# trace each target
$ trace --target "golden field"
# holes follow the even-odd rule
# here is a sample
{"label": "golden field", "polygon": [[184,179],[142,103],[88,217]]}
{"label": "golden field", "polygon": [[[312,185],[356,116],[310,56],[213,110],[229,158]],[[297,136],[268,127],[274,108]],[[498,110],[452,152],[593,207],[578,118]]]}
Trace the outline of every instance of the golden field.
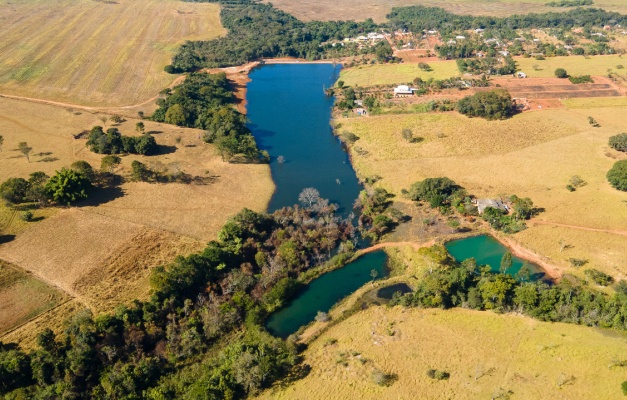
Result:
{"label": "golden field", "polygon": [[[590,262],[586,266],[600,269],[618,278],[627,274],[627,202],[627,194],[611,188],[605,176],[615,161],[626,156],[608,148],[607,138],[624,130],[623,109],[615,107],[601,107],[592,109],[562,109],[527,112],[503,121],[486,121],[482,119],[471,119],[456,113],[372,116],[361,118],[338,119],[340,132],[349,131],[360,137],[351,148],[351,155],[358,174],[362,178],[378,175],[383,178],[378,184],[398,195],[403,188],[408,188],[412,183],[428,177],[448,176],[478,197],[508,196],[512,194],[531,198],[536,206],[545,209],[534,220],[548,224],[570,225],[557,231],[537,226],[531,221],[527,230],[513,237],[523,245],[538,252],[564,271],[570,271],[569,258],[587,258]],[[574,192],[569,192],[565,187],[573,175],[579,176],[588,183]],[[409,143],[400,136],[403,128],[411,128],[416,136],[425,139],[419,143]],[[574,246],[563,253],[559,252],[561,239]],[[601,128],[592,128],[586,119],[591,116],[601,123]]]}
{"label": "golden field", "polygon": [[224,33],[219,17],[219,6],[214,4],[164,0],[120,0],[113,2],[85,0],[0,0],[0,93],[86,105],[109,106],[131,105],[145,101],[155,96],[176,78],[164,72],[162,68],[169,63],[178,46],[186,40],[208,40]]}
{"label": "golden field", "polygon": [[[371,307],[332,327],[310,344],[304,354],[304,362],[313,368],[308,376],[286,387],[268,390],[259,397],[265,399],[416,399],[483,399],[508,394],[513,398],[530,399],[615,399],[621,396],[621,384],[625,379],[625,369],[611,364],[623,358],[627,348],[627,334],[567,324],[542,322],[525,317],[459,309],[448,310]],[[372,374],[375,369],[396,375],[397,379],[389,388],[373,384]],[[450,379],[441,381],[429,378],[425,373],[430,368],[450,373]]]}
{"label": "golden field", "polygon": [[418,68],[417,63],[387,64],[379,64],[359,66],[342,70],[339,79],[344,81],[347,86],[369,86],[385,84],[394,84],[411,83],[415,78],[419,77],[425,81],[431,78],[441,80],[460,75],[456,62],[454,61],[442,61],[428,62],[433,71],[424,71]]}
{"label": "golden field", "polygon": [[556,68],[563,68],[572,76],[588,75],[595,76],[607,76],[608,70],[627,78],[627,72],[623,69],[617,69],[617,65],[623,65],[627,64],[627,57],[620,55],[602,55],[588,57],[580,56],[548,57],[544,60],[537,60],[533,58],[516,57],[516,62],[519,70],[524,72],[531,78],[554,78]]}
{"label": "golden field", "polygon": [[[555,8],[544,6],[549,1],[543,0],[406,0],[365,0],[358,3],[344,1],[322,0],[315,1],[309,0],[274,0],[270,2],[277,7],[286,11],[303,20],[333,20],[344,19],[363,20],[370,18],[377,22],[386,22],[386,16],[393,7],[420,5],[431,7],[439,7],[456,14],[503,16],[518,14],[549,12],[561,12],[569,8]],[[627,5],[621,0],[594,0],[594,7],[602,8],[611,11],[627,13]]]}

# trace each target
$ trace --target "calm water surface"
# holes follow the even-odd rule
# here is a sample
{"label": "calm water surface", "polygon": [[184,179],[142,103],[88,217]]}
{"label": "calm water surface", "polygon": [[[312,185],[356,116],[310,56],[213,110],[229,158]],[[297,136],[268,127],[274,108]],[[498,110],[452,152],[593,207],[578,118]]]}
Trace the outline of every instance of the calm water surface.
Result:
{"label": "calm water surface", "polygon": [[[269,206],[269,212],[298,203],[298,196],[304,188],[313,187],[319,190],[321,196],[341,206],[340,212],[345,216],[350,212],[361,188],[347,155],[338,139],[333,135],[330,125],[331,113],[334,99],[325,95],[323,89],[333,86],[341,67],[330,64],[276,64],[259,67],[251,72],[247,92],[247,116],[250,122],[249,126],[260,148],[268,151],[271,156],[270,166],[276,189]],[[282,164],[277,161],[278,156],[283,156],[286,161]]]}

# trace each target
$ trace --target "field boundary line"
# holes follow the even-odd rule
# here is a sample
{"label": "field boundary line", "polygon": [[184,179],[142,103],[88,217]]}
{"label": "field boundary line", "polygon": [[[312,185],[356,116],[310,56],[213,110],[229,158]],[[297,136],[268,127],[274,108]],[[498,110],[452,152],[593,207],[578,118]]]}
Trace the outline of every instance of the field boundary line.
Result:
{"label": "field boundary line", "polygon": [[549,225],[567,228],[582,230],[594,232],[599,232],[613,234],[627,237],[627,231],[619,230],[614,230],[595,228],[565,224],[558,223],[547,221],[538,220],[534,220],[530,223],[544,225]]}
{"label": "field boundary line", "polygon": [[11,333],[40,318],[48,314],[66,304],[72,301],[78,299],[72,297],[52,307],[33,317],[19,325],[12,328],[0,334],[0,339],[4,338]]}

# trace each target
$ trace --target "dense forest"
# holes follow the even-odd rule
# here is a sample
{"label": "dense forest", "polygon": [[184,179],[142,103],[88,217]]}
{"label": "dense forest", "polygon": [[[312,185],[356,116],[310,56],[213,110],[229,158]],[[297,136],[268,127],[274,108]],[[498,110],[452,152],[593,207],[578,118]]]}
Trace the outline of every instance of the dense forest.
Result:
{"label": "dense forest", "polygon": [[[346,21],[334,21],[326,22],[314,21],[306,23],[300,21],[291,15],[275,8],[270,4],[261,4],[255,1],[246,0],[242,1],[222,1],[221,22],[228,31],[227,36],[208,41],[190,41],[181,46],[168,71],[175,72],[192,71],[202,67],[222,67],[238,65],[265,57],[295,57],[314,60],[323,58],[328,51],[336,55],[347,55],[360,54],[360,50],[352,46],[347,46],[342,53],[343,45],[332,48],[321,47],[322,43],[332,39],[339,40],[349,37],[353,37],[377,30],[377,25],[370,19],[362,22]],[[365,53],[391,54],[391,49],[386,42],[381,42],[378,46],[366,49]]]}

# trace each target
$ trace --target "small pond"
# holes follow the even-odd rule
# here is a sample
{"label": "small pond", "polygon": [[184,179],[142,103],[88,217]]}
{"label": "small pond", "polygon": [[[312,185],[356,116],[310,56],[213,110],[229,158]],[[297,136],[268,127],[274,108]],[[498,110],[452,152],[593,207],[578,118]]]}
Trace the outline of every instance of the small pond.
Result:
{"label": "small pond", "polygon": [[313,321],[318,311],[328,312],[339,300],[354,292],[362,286],[372,280],[371,270],[377,271],[377,280],[388,276],[389,272],[386,266],[388,256],[382,251],[377,251],[362,256],[343,267],[327,273],[312,281],[288,306],[272,314],[267,320],[266,327],[271,334],[281,337],[286,337],[295,332],[301,327]]}
{"label": "small pond", "polygon": [[[489,265],[494,272],[499,272],[501,259],[508,249],[492,236],[488,235],[480,235],[451,241],[446,243],[445,246],[449,253],[459,262],[472,257],[476,259],[478,265]],[[526,261],[531,270],[531,280],[539,280],[545,277],[544,271],[538,266],[513,255],[513,266],[507,270],[507,274],[516,275]]]}

